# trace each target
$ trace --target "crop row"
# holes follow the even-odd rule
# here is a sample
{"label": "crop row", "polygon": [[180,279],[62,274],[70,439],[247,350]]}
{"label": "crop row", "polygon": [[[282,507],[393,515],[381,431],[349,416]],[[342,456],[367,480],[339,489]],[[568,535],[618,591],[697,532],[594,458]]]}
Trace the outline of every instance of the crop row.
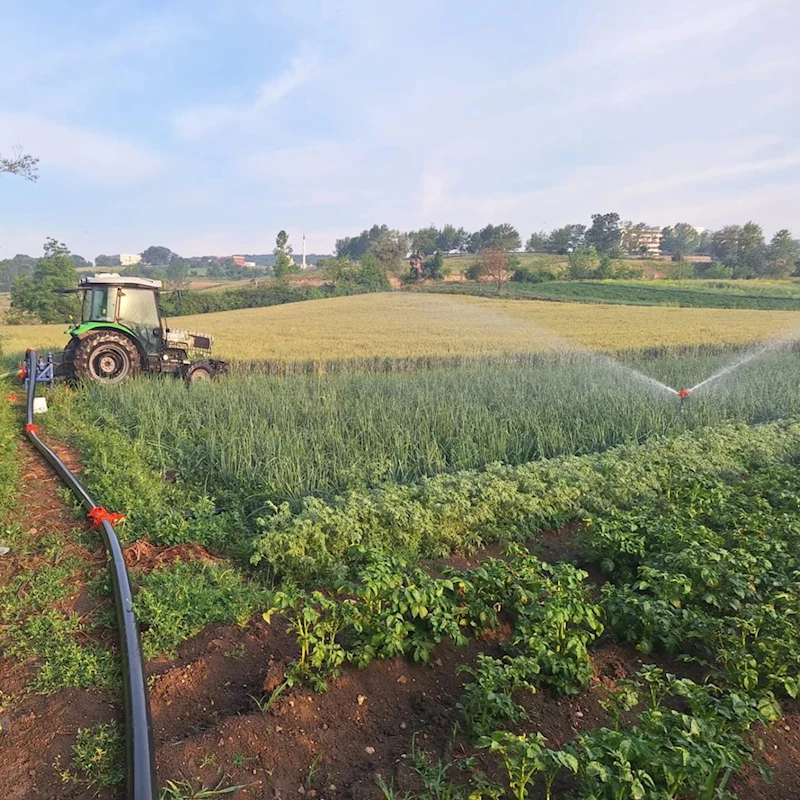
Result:
{"label": "crop row", "polygon": [[[755,760],[748,734],[753,722],[771,723],[782,713],[772,693],[759,686],[731,686],[719,672],[720,682],[698,684],[646,664],[631,680],[619,681],[602,702],[614,724],[581,735],[558,750],[547,749],[541,733],[522,735],[512,732],[527,715],[519,700],[519,692],[533,692],[542,687],[563,695],[585,689],[592,674],[591,649],[607,620],[614,621],[614,612],[607,606],[608,592],[599,603],[591,597],[584,572],[567,563],[545,564],[516,546],[505,559],[488,558],[475,570],[444,569],[440,578],[398,557],[381,557],[362,548],[351,553],[349,575],[330,592],[295,590],[279,593],[265,620],[284,623],[297,639],[300,658],[288,669],[286,680],[259,704],[266,713],[289,686],[306,679],[322,690],[347,662],[362,668],[373,659],[403,656],[427,662],[443,638],[459,646],[498,627],[500,617],[513,621],[510,634],[500,643],[504,652],[500,659],[480,652],[474,665],[460,668],[473,679],[465,685],[459,705],[468,734],[502,760],[513,795],[522,800],[540,772],[549,797],[554,780],[562,771],[571,777],[584,797],[607,798],[679,797],[720,798],[732,773]],[[787,620],[784,631],[794,633],[796,620]]]}
{"label": "crop row", "polygon": [[[515,465],[563,454],[589,453],[622,443],[736,419],[754,423],[800,413],[800,361],[794,353],[776,353],[754,361],[690,397],[682,414],[676,397],[618,365],[578,353],[572,363],[467,367],[410,374],[346,374],[279,379],[263,376],[232,376],[222,383],[185,388],[176,382],[142,379],[120,387],[87,387],[75,398],[60,397],[56,405],[104,432],[118,431],[146,452],[152,466],[197,486],[212,486],[220,505],[241,508],[246,515],[266,514],[270,503],[289,502],[294,512],[308,495],[330,500],[334,495],[390,482],[408,483],[439,473],[478,468],[495,461]],[[724,355],[692,358],[658,358],[635,364],[657,379],[677,388],[692,386],[726,362]]]}
{"label": "crop row", "polygon": [[[479,654],[459,705],[468,731],[502,759],[512,791],[521,799],[541,772],[548,793],[558,773],[570,774],[585,798],[722,797],[731,774],[753,760],[752,741],[746,737],[753,722],[773,722],[781,713],[776,696],[797,696],[800,671],[800,586],[800,506],[795,488],[800,478],[798,425],[771,425],[753,429],[727,429],[650,445],[613,454],[628,456],[603,466],[604,457],[560,460],[558,467],[591,460],[596,480],[581,504],[596,508],[580,538],[583,556],[610,577],[598,598],[590,596],[584,573],[567,563],[546,565],[517,546],[506,559],[486,559],[476,571],[442,569],[440,578],[395,556],[377,556],[374,549],[357,548],[345,554],[346,569],[331,594],[296,590],[279,595],[273,611],[283,614],[297,636],[301,655],[288,680],[310,678],[320,685],[347,661],[362,666],[373,658],[405,655],[424,661],[445,636],[458,645],[495,627],[500,613],[513,624],[501,658]],[[558,750],[548,750],[539,734],[519,735],[511,731],[526,717],[517,694],[545,687],[562,694],[581,690],[590,678],[592,645],[603,631],[633,642],[644,654],[656,650],[700,663],[706,677],[703,686],[647,666],[631,681],[619,683],[604,703],[615,725],[588,732]]]}

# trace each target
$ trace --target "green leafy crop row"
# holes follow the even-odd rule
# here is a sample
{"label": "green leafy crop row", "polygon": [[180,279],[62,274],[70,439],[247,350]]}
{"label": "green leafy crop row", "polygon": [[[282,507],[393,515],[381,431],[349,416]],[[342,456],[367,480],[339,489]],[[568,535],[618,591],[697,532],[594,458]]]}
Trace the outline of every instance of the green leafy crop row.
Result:
{"label": "green leafy crop row", "polygon": [[612,709],[632,711],[645,701],[630,727],[621,727],[618,712],[614,729],[603,727],[582,735],[559,750],[548,750],[541,734],[519,735],[506,731],[498,731],[482,739],[480,744],[499,756],[505,769],[509,786],[516,800],[523,800],[541,774],[548,800],[552,797],[552,786],[558,773],[567,773],[577,783],[580,797],[595,800],[672,800],[690,797],[700,800],[713,800],[731,796],[725,789],[731,775],[744,765],[753,762],[753,745],[746,736],[754,722],[768,723],[777,719],[777,710],[773,705],[708,684],[702,685],[664,673],[659,668],[645,667],[633,680],[620,684],[605,704]]}
{"label": "green leafy crop row", "polygon": [[598,455],[559,458],[517,466],[493,464],[484,469],[436,476],[411,485],[388,485],[370,490],[354,490],[330,502],[307,497],[296,514],[287,503],[273,509],[273,514],[258,519],[263,533],[254,541],[253,563],[269,567],[282,577],[305,581],[339,575],[345,570],[346,552],[353,546],[432,557],[473,549],[491,542],[529,540],[544,528],[556,528],[572,520],[599,517],[614,510],[632,510],[660,496],[675,474],[723,481],[747,472],[753,464],[788,460],[800,447],[800,424],[780,422],[754,427],[730,424],[669,438],[655,438],[644,445],[623,446]]}
{"label": "green leafy crop row", "polygon": [[647,653],[656,647],[697,659],[741,691],[783,691],[795,698],[800,692],[800,501],[796,490],[800,479],[800,463],[796,456],[787,462],[754,465],[733,480],[707,474],[677,474],[659,497],[634,509],[618,510],[591,521],[584,535],[588,555],[602,565],[615,583],[605,586],[603,602],[611,624],[618,633]]}
{"label": "green leafy crop row", "polygon": [[288,674],[291,681],[306,677],[322,688],[327,678],[336,676],[345,661],[363,667],[375,658],[407,657],[427,663],[435,646],[446,638],[459,646],[497,626],[502,612],[515,621],[505,660],[483,658],[477,670],[468,670],[476,679],[462,707],[472,729],[485,731],[501,718],[490,695],[510,695],[520,686],[547,685],[564,694],[585,688],[591,675],[587,645],[603,632],[600,607],[591,601],[584,580],[588,574],[568,564],[548,565],[520,548],[511,548],[509,560],[489,558],[475,571],[444,568],[442,577],[433,577],[424,569],[397,556],[380,556],[363,548],[350,553],[351,575],[337,585],[335,595],[297,590],[277,594],[275,605],[263,616],[270,621],[275,613],[282,614],[298,641],[301,655]]}

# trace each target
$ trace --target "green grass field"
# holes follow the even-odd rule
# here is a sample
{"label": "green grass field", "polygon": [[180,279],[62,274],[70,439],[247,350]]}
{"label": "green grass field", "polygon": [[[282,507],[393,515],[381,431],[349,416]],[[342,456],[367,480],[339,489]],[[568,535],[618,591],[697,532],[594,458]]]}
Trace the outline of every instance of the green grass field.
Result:
{"label": "green grass field", "polygon": [[[501,295],[513,298],[567,302],[698,308],[781,310],[800,311],[800,283],[785,281],[780,282],[762,281],[717,281],[589,280],[583,281],[551,281],[539,283],[509,282],[504,285]],[[460,283],[439,283],[423,287],[423,291],[490,297],[497,297],[497,288],[491,283],[464,282]]]}

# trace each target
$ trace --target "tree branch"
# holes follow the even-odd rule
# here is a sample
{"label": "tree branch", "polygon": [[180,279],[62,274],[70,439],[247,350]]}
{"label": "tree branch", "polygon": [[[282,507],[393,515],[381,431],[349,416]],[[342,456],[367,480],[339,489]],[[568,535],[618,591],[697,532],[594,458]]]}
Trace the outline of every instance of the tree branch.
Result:
{"label": "tree branch", "polygon": [[7,158],[0,156],[0,173],[4,172],[17,175],[34,182],[38,180],[38,167],[39,159],[29,154],[23,154],[21,148],[15,148],[11,157]]}

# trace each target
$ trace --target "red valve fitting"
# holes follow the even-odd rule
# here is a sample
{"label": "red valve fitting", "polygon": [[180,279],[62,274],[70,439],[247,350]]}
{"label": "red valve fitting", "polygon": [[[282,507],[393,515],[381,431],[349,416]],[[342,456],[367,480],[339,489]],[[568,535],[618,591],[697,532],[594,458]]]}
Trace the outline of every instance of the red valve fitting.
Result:
{"label": "red valve fitting", "polygon": [[690,390],[683,389],[678,392],[678,393],[681,400],[685,400],[687,396],[688,397],[691,392]]}
{"label": "red valve fitting", "polygon": [[24,432],[26,435],[30,433],[35,433],[38,437],[39,433],[39,427],[34,423],[27,423],[24,428]]}
{"label": "red valve fitting", "polygon": [[126,515],[116,512],[108,512],[104,507],[96,506],[89,511],[87,515],[95,530],[99,529],[104,521],[108,521],[113,526],[124,519]]}

